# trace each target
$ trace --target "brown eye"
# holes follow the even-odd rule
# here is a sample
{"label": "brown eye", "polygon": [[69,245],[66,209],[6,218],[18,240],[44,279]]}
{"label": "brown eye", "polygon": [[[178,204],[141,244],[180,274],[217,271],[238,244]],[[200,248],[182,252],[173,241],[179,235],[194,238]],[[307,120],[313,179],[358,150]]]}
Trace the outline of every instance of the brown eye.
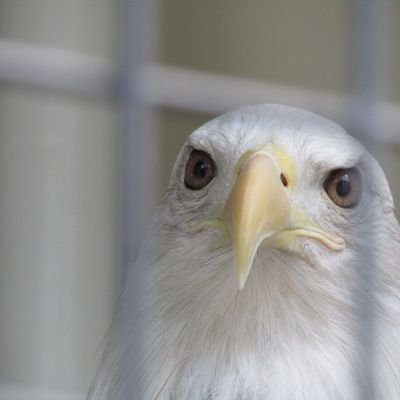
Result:
{"label": "brown eye", "polygon": [[333,202],[337,205],[343,208],[350,208],[354,207],[359,203],[362,189],[361,184],[361,176],[359,172],[355,167],[350,169],[340,169],[332,171],[326,180],[324,184],[325,191]]}
{"label": "brown eye", "polygon": [[192,190],[199,190],[203,188],[208,185],[215,176],[216,172],[216,166],[213,160],[209,154],[204,151],[194,149],[191,152],[185,168],[185,176],[184,181],[186,187]]}

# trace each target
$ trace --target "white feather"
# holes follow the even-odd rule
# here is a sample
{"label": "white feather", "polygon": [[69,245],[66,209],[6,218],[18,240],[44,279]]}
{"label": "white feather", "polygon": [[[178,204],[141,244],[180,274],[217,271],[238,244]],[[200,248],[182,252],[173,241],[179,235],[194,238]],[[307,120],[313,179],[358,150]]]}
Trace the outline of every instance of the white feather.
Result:
{"label": "white feather", "polygon": [[[143,393],[131,393],[131,399],[158,400],[349,400],[355,398],[355,382],[358,375],[355,332],[358,319],[356,268],[365,249],[362,232],[373,232],[373,240],[366,244],[373,250],[377,266],[375,298],[377,303],[376,336],[376,365],[377,399],[396,400],[400,398],[400,272],[399,268],[400,244],[399,227],[393,213],[393,203],[387,182],[378,164],[359,144],[335,124],[305,111],[277,105],[263,105],[244,108],[213,120],[193,133],[178,156],[167,192],[156,215],[136,266],[128,276],[103,362],[91,393],[91,399],[118,399],[135,375],[141,374]],[[298,179],[291,200],[307,212],[325,229],[344,238],[348,247],[338,254],[309,239],[301,239],[302,255],[276,250],[260,248],[244,290],[239,293],[235,279],[231,244],[219,245],[217,233],[211,228],[197,233],[188,232],[187,223],[211,215],[213,210],[226,200],[233,183],[233,169],[241,154],[255,145],[273,143],[283,148],[295,162]],[[340,209],[330,202],[322,187],[323,178],[332,169],[350,167],[356,164],[363,172],[365,190],[359,206],[351,210]],[[184,167],[190,147],[204,149],[212,155],[218,167],[218,175],[205,191],[188,192],[182,183]],[[144,333],[140,366],[122,363],[137,337],[138,315],[142,315]],[[128,302],[137,271],[143,271],[144,288],[140,306]]]}

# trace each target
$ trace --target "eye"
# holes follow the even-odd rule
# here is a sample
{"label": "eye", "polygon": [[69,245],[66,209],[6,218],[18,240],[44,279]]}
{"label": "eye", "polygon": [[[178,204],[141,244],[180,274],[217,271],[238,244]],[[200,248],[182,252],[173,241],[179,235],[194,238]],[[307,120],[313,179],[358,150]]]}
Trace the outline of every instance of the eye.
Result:
{"label": "eye", "polygon": [[216,167],[215,163],[209,154],[204,151],[194,149],[191,152],[185,168],[185,176],[184,181],[185,185],[188,189],[195,190],[199,190],[207,186],[212,180],[216,174]]}
{"label": "eye", "polygon": [[359,172],[356,168],[351,168],[349,169],[340,169],[332,171],[329,175],[324,184],[324,188],[329,197],[335,204],[343,208],[351,208],[357,206],[360,200],[362,189],[361,180],[361,176]]}

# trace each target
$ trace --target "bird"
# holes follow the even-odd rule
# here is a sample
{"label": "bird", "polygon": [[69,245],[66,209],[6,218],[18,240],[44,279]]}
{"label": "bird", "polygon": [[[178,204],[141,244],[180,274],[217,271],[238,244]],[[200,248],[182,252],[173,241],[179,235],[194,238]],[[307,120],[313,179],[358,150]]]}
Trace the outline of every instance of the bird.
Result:
{"label": "bird", "polygon": [[[400,398],[400,231],[394,212],[393,198],[383,171],[373,156],[338,124],[305,110],[277,104],[263,104],[240,108],[213,119],[191,133],[177,156],[166,191],[154,215],[134,268],[129,269],[104,352],[89,399],[196,400],[352,400],[358,398],[358,386],[371,387],[376,399],[394,400]],[[373,315],[370,331],[357,328],[362,315],[362,302],[358,295],[369,301]],[[361,271],[366,271],[368,262],[373,263],[373,292],[362,293]],[[373,361],[373,376],[362,377],[364,354]],[[359,345],[370,333],[373,338],[370,349]],[[139,278],[140,297],[132,293]],[[134,393],[129,391],[138,382]]]}

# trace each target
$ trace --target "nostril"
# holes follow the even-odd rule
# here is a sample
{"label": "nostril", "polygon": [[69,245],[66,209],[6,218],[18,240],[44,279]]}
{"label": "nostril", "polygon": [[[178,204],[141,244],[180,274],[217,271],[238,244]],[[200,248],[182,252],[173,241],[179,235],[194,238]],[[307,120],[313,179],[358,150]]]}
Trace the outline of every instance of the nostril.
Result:
{"label": "nostril", "polygon": [[288,181],[286,177],[282,172],[280,175],[280,179],[283,185],[286,187],[288,186]]}

